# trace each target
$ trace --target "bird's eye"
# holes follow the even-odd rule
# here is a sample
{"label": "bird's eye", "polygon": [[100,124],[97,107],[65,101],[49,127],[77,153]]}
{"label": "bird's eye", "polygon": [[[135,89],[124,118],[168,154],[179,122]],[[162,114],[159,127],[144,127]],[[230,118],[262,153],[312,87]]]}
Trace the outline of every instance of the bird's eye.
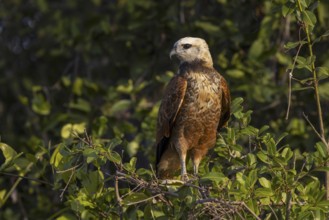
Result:
{"label": "bird's eye", "polygon": [[183,44],[183,48],[186,49],[188,49],[193,45],[189,44]]}

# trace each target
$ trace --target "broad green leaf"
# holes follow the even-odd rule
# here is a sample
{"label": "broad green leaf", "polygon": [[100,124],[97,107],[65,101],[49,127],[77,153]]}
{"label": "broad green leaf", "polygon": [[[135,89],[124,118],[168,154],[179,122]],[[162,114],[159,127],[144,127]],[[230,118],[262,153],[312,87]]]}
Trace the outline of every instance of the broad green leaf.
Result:
{"label": "broad green leaf", "polygon": [[272,160],[269,159],[268,155],[261,151],[260,151],[256,154],[259,159],[263,162],[267,164],[272,164]]}
{"label": "broad green leaf", "polygon": [[276,150],[277,152],[276,145],[276,144],[273,138],[270,138],[266,143],[265,141],[266,148],[267,146],[267,150],[269,154],[269,155],[273,156],[276,155]]}
{"label": "broad green leaf", "polygon": [[265,188],[271,188],[271,181],[270,181],[264,177],[262,177],[258,179],[259,183]]}
{"label": "broad green leaf", "polygon": [[318,142],[315,147],[320,154],[323,158],[327,158],[328,156],[327,148],[323,142]]}
{"label": "broad green leaf", "polygon": [[272,189],[268,188],[257,188],[255,191],[255,196],[258,197],[270,197],[274,195],[274,191],[273,193]]}
{"label": "broad green leaf", "polygon": [[18,156],[22,154],[20,154],[18,155],[16,151],[8,145],[4,143],[0,142],[0,150],[1,150],[3,155],[5,159],[5,162],[0,166],[0,170],[2,170],[6,168],[8,166],[10,166],[17,157]]}
{"label": "broad green leaf", "polygon": [[317,20],[315,14],[312,12],[307,10],[303,10],[305,11],[302,11],[302,18],[306,25],[308,25],[312,27],[316,25],[315,24]]}
{"label": "broad green leaf", "polygon": [[250,153],[248,153],[247,156],[247,162],[248,166],[252,166],[256,165],[257,159],[256,161],[256,156],[254,154]]}
{"label": "broad green leaf", "polygon": [[80,134],[84,133],[84,132],[86,128],[86,123],[82,122],[84,123],[74,124],[69,123],[63,126],[61,130],[61,137],[65,139],[72,137],[75,134]]}
{"label": "broad green leaf", "polygon": [[96,171],[92,171],[87,174],[87,175],[83,177],[81,181],[84,188],[85,188],[89,195],[94,196],[103,186],[103,182],[104,178],[102,172],[101,172],[97,170]]}
{"label": "broad green leaf", "polygon": [[109,151],[108,155],[107,153],[107,158],[111,161],[117,164],[120,164],[121,162],[121,157],[117,152],[113,151]]}
{"label": "broad green leaf", "polygon": [[213,181],[217,183],[224,182],[222,181],[226,181],[229,179],[226,177],[221,173],[215,172],[211,172],[209,173],[205,174],[207,175],[202,176],[200,180],[203,181],[208,180]]}
{"label": "broad green leaf", "polygon": [[257,169],[252,169],[254,170],[251,170],[249,174],[247,179],[246,180],[247,187],[253,187],[257,181],[258,178]]}
{"label": "broad green leaf", "polygon": [[79,134],[81,134],[85,132],[86,128],[86,124],[87,123],[83,122],[78,124],[73,124],[72,129],[73,131]]}

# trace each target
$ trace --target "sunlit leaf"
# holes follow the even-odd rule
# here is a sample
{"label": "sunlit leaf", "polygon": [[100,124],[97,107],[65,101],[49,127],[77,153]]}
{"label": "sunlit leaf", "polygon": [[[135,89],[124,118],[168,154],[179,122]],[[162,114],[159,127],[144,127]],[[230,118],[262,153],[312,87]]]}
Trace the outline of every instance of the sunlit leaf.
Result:
{"label": "sunlit leaf", "polygon": [[265,188],[271,188],[271,181],[270,181],[264,177],[262,177],[258,179],[259,183]]}

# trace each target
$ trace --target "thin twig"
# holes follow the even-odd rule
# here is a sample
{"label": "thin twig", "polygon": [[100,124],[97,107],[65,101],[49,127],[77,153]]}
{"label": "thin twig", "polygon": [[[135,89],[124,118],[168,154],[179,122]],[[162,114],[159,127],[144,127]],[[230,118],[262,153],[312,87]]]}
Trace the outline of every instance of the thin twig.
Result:
{"label": "thin twig", "polygon": [[309,119],[307,115],[303,112],[303,115],[305,119],[309,124],[312,128],[313,130],[316,134],[327,147],[327,143],[326,141],[317,130],[310,120]]}
{"label": "thin twig", "polygon": [[278,216],[276,214],[271,205],[268,205],[269,209],[270,208],[276,219],[277,220],[279,220]]}
{"label": "thin twig", "polygon": [[115,180],[115,190],[117,199],[119,204],[121,205],[122,203],[122,198],[120,196],[118,184],[118,178],[116,175]]}
{"label": "thin twig", "polygon": [[64,173],[69,171],[74,170],[83,164],[81,163],[73,167],[69,168],[65,170],[59,170],[55,172],[57,173]]}
{"label": "thin twig", "polygon": [[46,184],[52,186],[54,185],[50,183],[49,182],[34,178],[24,176],[20,175],[18,175],[10,173],[0,171],[0,174],[7,175],[7,176],[11,176],[24,179],[32,181],[41,183]]}
{"label": "thin twig", "polygon": [[290,219],[291,207],[291,194],[290,190],[287,194],[286,202],[286,206],[285,209],[286,207],[286,212],[285,219],[288,220]]}
{"label": "thin twig", "polygon": [[[289,73],[289,84],[288,101],[288,105],[285,119],[288,120],[291,106],[291,101],[292,87],[292,83],[293,71],[294,71],[297,60],[297,58],[303,45],[304,44],[300,43],[296,54],[294,60],[292,67]],[[301,42],[301,32],[302,28],[300,28],[299,31],[299,42]]]}
{"label": "thin twig", "polygon": [[62,191],[60,195],[60,199],[62,202],[64,195],[64,194],[67,189],[74,174],[75,173],[73,169],[72,172],[67,183]]}
{"label": "thin twig", "polygon": [[152,196],[145,199],[134,202],[128,203],[127,206],[134,205],[145,202],[149,200],[153,199],[162,195],[163,194],[159,194]]}
{"label": "thin twig", "polygon": [[247,206],[243,201],[241,204],[254,216],[257,220],[262,220]]}

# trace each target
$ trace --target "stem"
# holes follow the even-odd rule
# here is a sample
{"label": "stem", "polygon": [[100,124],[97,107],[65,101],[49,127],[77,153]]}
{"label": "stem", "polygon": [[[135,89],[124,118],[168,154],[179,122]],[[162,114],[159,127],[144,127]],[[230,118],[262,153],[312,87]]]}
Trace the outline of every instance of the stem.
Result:
{"label": "stem", "polygon": [[[315,67],[315,62],[314,60],[311,64],[311,68],[313,76],[313,80],[315,92],[315,96],[317,108],[318,118],[319,121],[321,141],[325,144],[327,148],[327,152],[329,152],[329,145],[327,141],[326,142],[324,127],[322,111],[319,93],[317,75]],[[309,30],[307,25],[303,21],[308,44],[309,53],[312,58],[313,56],[313,51],[311,39]],[[329,172],[326,172],[326,195],[327,201],[329,198]],[[303,9],[301,5],[300,0],[297,0],[298,6],[300,12],[303,12]],[[327,162],[326,166],[329,166],[329,162]]]}

